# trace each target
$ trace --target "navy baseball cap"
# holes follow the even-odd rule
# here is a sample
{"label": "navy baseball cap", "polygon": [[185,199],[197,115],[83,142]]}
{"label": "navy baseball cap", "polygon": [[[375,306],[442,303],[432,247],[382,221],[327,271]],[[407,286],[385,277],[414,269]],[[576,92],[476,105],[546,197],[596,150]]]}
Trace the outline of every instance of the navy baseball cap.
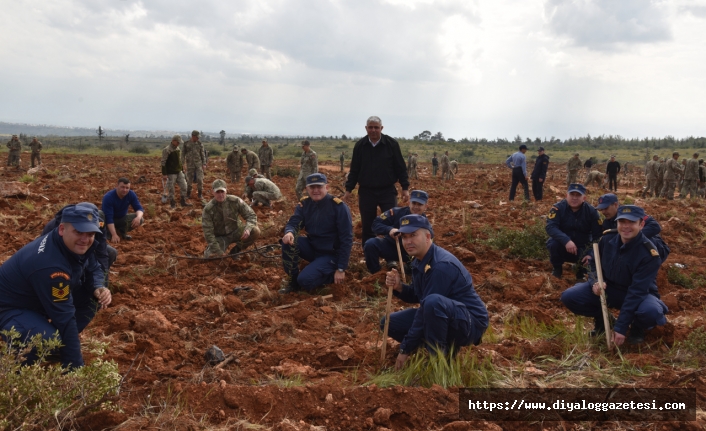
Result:
{"label": "navy baseball cap", "polygon": [[315,173],[308,176],[307,176],[306,180],[306,184],[307,186],[316,185],[322,185],[327,184],[327,179],[325,175],[320,173]]}
{"label": "navy baseball cap", "polygon": [[545,151],[544,147],[540,146],[537,151]]}
{"label": "navy baseball cap", "polygon": [[587,194],[586,193],[586,188],[581,184],[577,183],[573,183],[569,185],[568,189],[568,193],[575,192],[577,192],[583,195]]}
{"label": "navy baseball cap", "polygon": [[420,190],[415,190],[411,192],[410,199],[413,202],[417,202],[421,204],[426,204],[428,200],[428,196],[427,192]]}
{"label": "navy baseball cap", "polygon": [[610,194],[605,194],[598,198],[598,204],[595,209],[601,210],[606,208],[613,204],[618,202],[618,198],[615,194],[609,193]]}
{"label": "navy baseball cap", "polygon": [[412,233],[416,231],[421,228],[428,229],[431,233],[433,239],[433,235],[434,237],[433,229],[430,223],[426,217],[422,215],[411,214],[401,218],[399,232],[404,233]]}
{"label": "navy baseball cap", "polygon": [[642,208],[634,205],[626,205],[618,207],[618,210],[616,220],[622,219],[626,219],[634,221],[642,220],[646,215]]}
{"label": "navy baseball cap", "polygon": [[61,223],[70,223],[78,232],[91,232],[100,233],[98,209],[83,205],[71,205],[63,208]]}
{"label": "navy baseball cap", "polygon": [[523,144],[519,146],[519,150],[527,149],[527,146],[524,144]]}

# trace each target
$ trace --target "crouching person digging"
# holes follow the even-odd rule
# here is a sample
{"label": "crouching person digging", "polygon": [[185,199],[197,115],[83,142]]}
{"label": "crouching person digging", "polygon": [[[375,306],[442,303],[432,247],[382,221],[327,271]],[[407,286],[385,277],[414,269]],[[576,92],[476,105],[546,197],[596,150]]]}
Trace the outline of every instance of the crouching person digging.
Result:
{"label": "crouching person digging", "polygon": [[[401,343],[400,351],[395,364],[396,369],[402,368],[408,358],[415,350],[423,345],[432,353],[439,351],[453,355],[463,346],[480,344],[483,334],[487,328],[489,320],[486,306],[475,291],[471,275],[455,256],[433,243],[433,231],[428,219],[420,215],[409,215],[402,218],[399,230],[404,248],[413,259],[411,264],[412,270],[412,285],[401,284],[399,273],[394,269],[386,274],[386,284],[393,288],[393,294],[407,303],[419,303],[419,306],[390,314],[389,336]],[[385,323],[383,318],[380,325],[381,330]]]}

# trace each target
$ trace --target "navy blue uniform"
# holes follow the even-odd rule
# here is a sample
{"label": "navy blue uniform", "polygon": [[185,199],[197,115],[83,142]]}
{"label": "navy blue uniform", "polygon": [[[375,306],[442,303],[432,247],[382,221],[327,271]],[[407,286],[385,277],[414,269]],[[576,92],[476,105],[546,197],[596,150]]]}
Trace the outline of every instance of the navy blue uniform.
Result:
{"label": "navy blue uniform", "polygon": [[[107,230],[103,212],[99,210],[100,224],[99,223],[101,232],[94,236],[95,251],[96,259],[101,266],[104,272],[104,286],[108,287],[109,269],[115,261],[117,257],[117,250],[107,244],[106,234]],[[42,236],[50,232],[57,227],[58,227],[61,222],[62,215],[64,210],[67,206],[58,211],[53,219],[46,224],[42,231]]]}
{"label": "navy blue uniform", "polygon": [[[353,239],[351,214],[347,205],[341,200],[329,194],[317,202],[305,196],[296,207],[294,215],[290,218],[285,228],[285,234],[291,232],[296,240],[293,246],[282,244],[282,257],[285,272],[302,288],[309,291],[319,286],[332,283],[334,279],[334,272],[339,269],[344,270],[348,268]],[[310,263],[299,273],[299,262],[301,257]],[[307,236],[298,236],[299,229],[305,229]]]}
{"label": "navy blue uniform", "polygon": [[[383,238],[378,237],[372,238],[366,241],[364,247],[364,252],[367,268],[372,274],[377,272],[381,269],[379,258],[381,257],[387,261],[396,261],[398,258],[396,240],[389,236],[389,232],[394,228],[399,229],[401,217],[411,214],[411,209],[408,207],[395,207],[383,213],[374,220],[372,226],[373,233],[377,235],[383,235]],[[410,258],[402,246],[401,251],[403,263],[409,262]]]}
{"label": "navy blue uniform", "polygon": [[[543,187],[546,177],[549,161],[549,156],[543,154],[536,158],[534,167],[532,173],[530,177],[532,181],[532,189],[535,200],[540,201],[543,197]],[[541,179],[543,181],[538,181]]]}
{"label": "navy blue uniform", "polygon": [[[661,229],[661,225],[652,216],[645,216],[644,219],[645,224],[641,232],[648,239],[653,243],[659,253],[662,264],[666,259],[671,251],[660,235]],[[612,234],[617,234],[617,215],[612,218],[603,220],[604,235],[611,233]]]}
{"label": "navy blue uniform", "polygon": [[[660,299],[656,282],[657,273],[661,264],[659,254],[654,246],[641,231],[636,237],[624,245],[620,235],[607,235],[601,238],[599,245],[604,281],[606,285],[606,297],[608,307],[621,310],[613,330],[626,336],[629,327],[647,329],[665,324],[668,308]],[[592,293],[592,285],[596,280],[590,280],[571,287],[561,294],[561,300],[567,308],[576,314],[602,319],[602,314],[599,296]]]}
{"label": "navy blue uniform", "polygon": [[[553,205],[547,218],[546,231],[550,237],[547,241],[547,245],[550,255],[550,260],[554,268],[560,268],[564,262],[577,262],[588,252],[591,242],[601,237],[603,229],[602,222],[596,209],[585,201],[577,211],[573,211],[565,199]],[[575,255],[567,252],[565,246],[569,241],[573,241],[579,252]]]}
{"label": "navy blue uniform", "polygon": [[[412,285],[403,284],[402,292],[393,291],[394,295],[408,303],[420,303],[419,308],[412,308],[390,314],[389,336],[401,343],[400,353],[410,354],[424,343],[431,352],[435,346],[447,353],[453,344],[456,349],[471,344],[478,345],[488,325],[488,314],[485,305],[475,291],[471,275],[456,257],[434,243],[422,260],[412,259]],[[381,328],[384,328],[384,317],[381,322]]]}
{"label": "navy blue uniform", "polygon": [[[102,279],[103,272],[96,260],[92,245],[84,255],[78,255],[70,251],[59,234],[56,228],[49,233],[34,240],[18,251],[0,267],[0,328],[7,331],[13,327],[21,333],[23,339],[42,332],[44,339],[49,339],[58,330],[63,346],[59,351],[63,367],[78,367],[84,364],[80,348],[79,333],[86,327],[97,311],[98,305],[93,299],[94,290],[103,286]],[[88,286],[81,281],[91,275],[96,285]],[[34,358],[30,355],[27,362],[33,362]]]}

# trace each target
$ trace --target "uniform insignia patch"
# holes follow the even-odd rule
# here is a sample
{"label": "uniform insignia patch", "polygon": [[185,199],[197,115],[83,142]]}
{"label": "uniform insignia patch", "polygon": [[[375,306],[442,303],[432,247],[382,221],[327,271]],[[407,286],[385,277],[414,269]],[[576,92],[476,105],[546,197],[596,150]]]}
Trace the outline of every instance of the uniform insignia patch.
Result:
{"label": "uniform insignia patch", "polygon": [[549,219],[552,219],[556,217],[556,213],[554,212],[550,212],[550,214],[548,216]]}
{"label": "uniform insignia patch", "polygon": [[428,264],[427,264],[424,269],[425,274],[429,269],[431,269],[431,266]]}
{"label": "uniform insignia patch", "polygon": [[301,202],[302,202],[309,198],[309,196],[305,196],[301,198],[300,201]]}
{"label": "uniform insignia patch", "polygon": [[67,301],[70,290],[69,285],[65,285],[61,281],[60,283],[52,285],[52,295],[54,302],[58,302]]}
{"label": "uniform insignia patch", "polygon": [[344,202],[340,199],[336,197],[333,198],[335,199],[333,199],[336,204],[340,204]]}
{"label": "uniform insignia patch", "polygon": [[386,220],[387,218],[386,214],[384,213],[383,214],[382,213],[380,217],[382,220]]}
{"label": "uniform insignia patch", "polygon": [[403,226],[409,224],[409,220],[408,219],[404,219],[403,221],[402,219],[401,225]]}
{"label": "uniform insignia patch", "polygon": [[602,219],[598,219],[598,223],[601,227],[603,223],[603,220]]}
{"label": "uniform insignia patch", "polygon": [[99,227],[102,229],[104,226],[104,222],[102,221],[100,222],[99,223]]}
{"label": "uniform insignia patch", "polygon": [[87,214],[87,217],[88,221],[92,221],[93,217],[92,214]]}
{"label": "uniform insignia patch", "polygon": [[63,272],[55,272],[50,275],[51,280],[52,279],[59,277],[61,277],[65,279],[65,280],[69,280],[70,278],[70,277],[67,273]]}
{"label": "uniform insignia patch", "polygon": [[657,250],[653,249],[651,249],[650,252],[653,257],[655,257],[659,256],[659,254]]}

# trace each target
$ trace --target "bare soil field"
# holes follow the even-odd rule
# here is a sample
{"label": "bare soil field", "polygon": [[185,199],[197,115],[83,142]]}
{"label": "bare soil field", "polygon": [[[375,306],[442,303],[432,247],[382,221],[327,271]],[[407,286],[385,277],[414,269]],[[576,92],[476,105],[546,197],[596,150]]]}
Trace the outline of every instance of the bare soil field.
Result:
{"label": "bare soil field", "polygon": [[[158,157],[116,157],[46,154],[44,169],[29,186],[30,197],[0,199],[0,263],[39,235],[45,223],[65,204],[88,201],[100,204],[103,194],[114,187],[118,177],[127,176],[146,210],[144,225],[132,233],[133,240],[118,243],[119,256],[111,271],[112,305],[99,313],[82,335],[111,343],[104,358],[116,361],[126,378],[117,403],[119,410],[91,413],[78,421],[81,429],[143,429],[386,430],[449,430],[704,429],[703,403],[706,390],[702,353],[680,348],[694,330],[704,326],[705,300],[702,284],[706,259],[705,201],[668,201],[638,198],[643,176],[638,171],[623,177],[619,196],[643,207],[662,224],[662,233],[672,252],[658,276],[659,292],[671,311],[668,325],[651,331],[644,346],[622,348],[620,354],[606,351],[605,340],[588,340],[579,350],[584,358],[603,358],[586,364],[555,337],[539,330],[523,332],[517,322],[529,322],[537,328],[592,326],[592,322],[574,319],[558,300],[561,292],[575,282],[570,274],[559,280],[551,278],[548,259],[515,258],[488,245],[485,240],[499,228],[522,230],[544,219],[552,204],[564,196],[565,167],[551,166],[544,202],[507,202],[511,171],[500,165],[461,165],[455,180],[443,182],[431,176],[431,165],[421,164],[420,180],[412,180],[412,189],[426,190],[430,196],[428,216],[435,230],[435,242],[455,254],[471,272],[478,293],[488,307],[492,327],[482,344],[462,351],[490,363],[499,373],[489,386],[506,388],[610,386],[666,388],[691,386],[699,391],[696,422],[549,422],[545,423],[459,421],[458,387],[382,386],[374,381],[382,366],[391,367],[398,352],[396,343],[388,344],[386,364],[380,364],[381,334],[377,326],[385,308],[384,272],[370,276],[364,265],[357,203],[352,205],[355,235],[350,267],[344,284],[328,286],[318,294],[278,295],[284,275],[277,246],[234,259],[200,260],[206,245],[200,225],[201,204],[173,210],[161,202],[162,188]],[[258,246],[276,245],[295,204],[295,178],[274,177],[286,198],[271,209],[256,208],[262,236]],[[670,264],[685,264],[681,272],[700,286],[692,289],[669,283],[667,274]],[[215,178],[226,178],[223,158],[211,158],[206,172],[205,195],[210,198],[210,184]],[[345,178],[334,163],[319,168],[329,176],[331,194],[341,195]],[[216,344],[230,360],[221,366],[207,365],[203,354]],[[7,168],[0,171],[0,182],[18,181],[23,173]],[[242,195],[243,184],[229,184],[229,194]],[[590,188],[589,201],[595,204],[602,191]],[[408,305],[394,299],[393,310],[405,309]],[[275,162],[295,168],[296,160]],[[234,293],[235,286],[251,288]]]}

